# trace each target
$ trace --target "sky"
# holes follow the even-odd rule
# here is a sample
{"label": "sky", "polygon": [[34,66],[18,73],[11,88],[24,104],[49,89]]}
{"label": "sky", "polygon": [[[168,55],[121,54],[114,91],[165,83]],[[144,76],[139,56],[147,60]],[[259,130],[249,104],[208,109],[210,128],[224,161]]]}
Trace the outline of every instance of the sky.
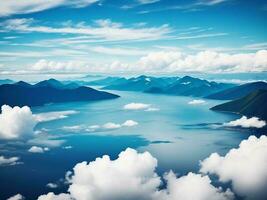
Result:
{"label": "sky", "polygon": [[49,73],[62,74],[98,73],[113,74],[160,74],[193,73],[259,73],[267,71],[267,2],[262,0],[162,0],[34,0],[8,1],[0,0],[0,75],[21,74],[45,74]]}

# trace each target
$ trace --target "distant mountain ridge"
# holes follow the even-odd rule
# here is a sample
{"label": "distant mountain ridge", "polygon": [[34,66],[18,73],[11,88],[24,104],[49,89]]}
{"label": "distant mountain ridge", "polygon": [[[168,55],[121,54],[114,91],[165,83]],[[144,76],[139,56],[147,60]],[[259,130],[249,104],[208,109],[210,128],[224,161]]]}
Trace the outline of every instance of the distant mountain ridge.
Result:
{"label": "distant mountain ridge", "polygon": [[148,93],[161,94],[174,95],[185,96],[189,96],[204,97],[213,93],[221,91],[235,86],[237,86],[233,84],[221,83],[217,83],[213,81],[209,81],[196,78],[188,76],[185,76],[181,78],[177,77],[157,77],[145,76],[144,75],[128,79],[118,80],[113,81],[110,85],[103,87],[103,89],[114,90],[134,91],[138,91]]}
{"label": "distant mountain ridge", "polygon": [[152,88],[152,89],[146,91],[146,92],[151,93],[159,93],[156,91],[158,90],[161,93],[173,95],[188,96],[204,97],[205,96],[213,93],[219,91],[230,88],[234,86],[233,84],[221,83],[217,83],[213,81],[209,82],[209,81],[196,78],[188,76],[185,76],[164,88],[159,88],[156,90],[156,88]]}
{"label": "distant mountain ridge", "polygon": [[254,91],[262,89],[267,90],[267,83],[262,81],[258,81],[258,82],[249,83],[234,87],[218,92],[208,96],[206,97],[212,99],[225,100],[231,100],[240,98],[245,96]]}
{"label": "distant mountain ridge", "polygon": [[258,117],[267,121],[267,90],[257,90],[253,92],[242,98],[225,103],[212,107],[211,110],[237,113],[250,117],[254,117],[254,116]]}
{"label": "distant mountain ridge", "polygon": [[0,81],[0,85],[5,84],[10,84],[14,83],[14,81],[10,79],[1,79]]}
{"label": "distant mountain ridge", "polygon": [[75,101],[92,101],[110,99],[118,98],[119,96],[111,93],[100,91],[87,87],[81,86],[71,83],[66,85],[54,79],[50,79],[48,80],[42,81],[34,85],[22,81],[12,84],[8,84],[0,85],[0,106],[6,104],[13,106],[22,106],[26,105],[31,106],[38,106],[43,105],[49,103],[70,102]]}
{"label": "distant mountain ridge", "polygon": [[143,92],[149,89],[149,88],[158,87],[165,87],[169,84],[173,83],[176,79],[177,81],[177,77],[162,77],[162,78],[147,76],[142,75],[137,77],[126,79],[117,80],[115,81],[110,85],[103,87],[103,89],[115,90],[132,91],[139,91]]}

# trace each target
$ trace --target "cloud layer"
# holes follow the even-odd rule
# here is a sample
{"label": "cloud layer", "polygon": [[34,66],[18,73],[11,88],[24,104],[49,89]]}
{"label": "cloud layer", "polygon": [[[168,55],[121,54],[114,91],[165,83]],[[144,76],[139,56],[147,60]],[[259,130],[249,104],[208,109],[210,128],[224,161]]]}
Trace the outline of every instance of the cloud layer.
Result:
{"label": "cloud layer", "polygon": [[203,173],[207,173],[214,174],[218,175],[220,181],[225,182],[232,182],[233,190],[239,195],[247,197],[247,199],[254,200],[259,199],[263,200],[267,195],[267,190],[266,192],[267,184],[267,136],[261,136],[259,139],[254,136],[250,136],[247,140],[242,141],[237,149],[233,149],[228,152],[225,156],[221,156],[216,153],[211,154],[211,155],[200,163],[201,167],[200,171]]}
{"label": "cloud layer", "polygon": [[224,53],[220,53],[213,51],[201,51],[195,54],[187,54],[180,52],[175,51],[171,51],[153,52],[143,57],[138,61],[137,66],[142,70],[150,71],[179,72],[208,72],[212,73],[217,72],[259,72],[267,70],[267,50],[260,50],[254,53],[232,54]]}
{"label": "cloud layer", "polygon": [[179,178],[172,172],[166,173],[164,177],[167,184],[167,189],[160,189],[162,182],[161,178],[155,171],[157,165],[157,161],[149,152],[139,153],[135,150],[129,148],[119,154],[119,157],[115,160],[111,160],[109,156],[104,156],[89,163],[85,162],[79,163],[74,167],[72,174],[67,173],[70,185],[68,191],[70,193],[56,195],[52,193],[40,196],[37,200],[61,200],[64,196],[65,200],[75,199],[78,200],[130,200],[178,200],[176,199],[191,200],[193,199],[198,200],[233,200],[233,193],[229,190],[224,192],[221,188],[217,188],[212,185],[209,177],[199,174],[190,173]]}
{"label": "cloud layer", "polygon": [[261,128],[265,126],[266,124],[266,122],[264,120],[260,120],[258,117],[254,117],[248,118],[245,116],[240,117],[242,118],[223,124],[226,126],[233,126],[231,127],[239,126],[245,128]]}

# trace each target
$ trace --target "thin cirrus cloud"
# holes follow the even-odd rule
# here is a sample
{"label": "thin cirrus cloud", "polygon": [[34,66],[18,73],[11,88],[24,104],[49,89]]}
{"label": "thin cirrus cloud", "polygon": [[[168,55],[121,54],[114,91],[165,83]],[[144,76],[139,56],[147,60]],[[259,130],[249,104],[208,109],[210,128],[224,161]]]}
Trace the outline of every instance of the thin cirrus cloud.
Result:
{"label": "thin cirrus cloud", "polygon": [[232,1],[235,1],[233,0],[196,0],[191,3],[183,4],[178,4],[155,9],[145,10],[140,11],[137,13],[143,14],[155,12],[157,12],[169,10],[180,10],[186,12],[193,12],[200,11],[208,7],[217,6],[217,5]]}
{"label": "thin cirrus cloud", "polygon": [[89,132],[97,132],[113,130],[118,129],[125,127],[133,127],[138,125],[139,123],[133,120],[126,120],[125,122],[121,123],[122,124],[112,122],[108,122],[102,125],[94,125],[88,126],[82,125],[66,126],[62,127],[62,130],[74,132],[82,132],[80,131]]}
{"label": "thin cirrus cloud", "polygon": [[88,6],[99,1],[100,0],[31,0],[23,1],[9,0],[7,1],[3,1],[1,2],[0,13],[0,17],[4,17],[17,14],[25,14],[43,11],[46,10],[53,8],[60,7],[66,7],[79,8]]}
{"label": "thin cirrus cloud", "polygon": [[8,32],[11,31],[15,31],[25,33],[35,32],[40,33],[46,33],[69,34],[74,34],[91,36],[93,39],[97,40],[102,39],[114,41],[131,40],[156,40],[165,37],[170,34],[173,30],[166,24],[156,27],[125,27],[120,23],[113,22],[109,19],[103,19],[95,21],[95,25],[88,26],[83,22],[72,25],[63,25],[60,27],[56,27],[37,25],[34,24],[34,19],[30,18],[18,18],[16,19],[9,19],[1,23],[0,25],[3,30]]}
{"label": "thin cirrus cloud", "polygon": [[224,123],[224,126],[236,127],[237,126],[245,128],[261,128],[265,126],[266,126],[266,122],[263,120],[261,120],[257,117],[253,117],[249,118],[245,116],[242,116],[240,119],[234,120],[227,123]]}

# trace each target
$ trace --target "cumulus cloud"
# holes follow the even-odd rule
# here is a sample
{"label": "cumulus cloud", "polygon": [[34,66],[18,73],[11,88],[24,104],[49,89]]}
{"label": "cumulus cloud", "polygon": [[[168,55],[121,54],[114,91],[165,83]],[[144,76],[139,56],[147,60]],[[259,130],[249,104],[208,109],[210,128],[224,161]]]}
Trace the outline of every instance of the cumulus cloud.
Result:
{"label": "cumulus cloud", "polygon": [[2,113],[0,115],[0,139],[15,139],[19,137],[24,135],[28,135],[33,133],[33,129],[36,125],[36,121],[29,107],[25,106],[20,108],[21,107],[13,107],[13,108],[7,105],[3,105],[1,109],[2,109]]}
{"label": "cumulus cloud", "polygon": [[228,188],[224,193],[222,189],[223,188],[217,188],[212,185],[211,182],[210,178],[207,176],[203,176],[199,174],[191,173],[191,172],[186,175],[179,178],[177,178],[175,174],[172,172],[170,172],[164,176],[165,179],[167,183],[167,188],[164,190],[160,191],[161,193],[159,196],[158,200],[193,200],[191,199],[200,200],[230,200],[234,199],[234,195]]}
{"label": "cumulus cloud", "polygon": [[25,199],[21,194],[17,194],[13,196],[8,198],[7,200],[24,200]]}
{"label": "cumulus cloud", "polygon": [[130,103],[125,105],[124,105],[123,109],[128,110],[138,110],[153,111],[157,111],[160,109],[152,107],[152,105],[151,104],[137,103]]}
{"label": "cumulus cloud", "polygon": [[114,123],[110,122],[107,123],[102,126],[104,129],[116,129],[121,128],[121,125],[119,124]]}
{"label": "cumulus cloud", "polygon": [[254,136],[250,136],[247,140],[243,140],[240,144],[238,148],[230,150],[225,156],[221,156],[216,153],[211,154],[211,155],[200,163],[201,167],[200,172],[214,174],[218,175],[220,181],[225,182],[231,182],[234,191],[238,194],[247,198],[247,199],[254,200],[258,199],[263,200],[266,198],[267,194],[266,187],[267,189],[267,136],[262,136],[258,138]]}
{"label": "cumulus cloud", "polygon": [[49,148],[46,147],[42,148],[44,147],[32,146],[28,151],[28,152],[35,153],[44,153],[45,151],[49,151]]}
{"label": "cumulus cloud", "polygon": [[138,103],[132,103],[125,105],[123,108],[126,110],[142,110],[147,109],[151,106],[150,104]]}
{"label": "cumulus cloud", "polygon": [[66,194],[62,193],[57,195],[51,192],[49,193],[48,194],[39,196],[37,200],[75,200],[68,194]]}
{"label": "cumulus cloud", "polygon": [[70,115],[75,114],[78,112],[73,110],[65,111],[51,112],[35,114],[32,114],[31,110],[28,106],[20,107],[17,106],[13,107],[13,108],[7,105],[4,105],[1,107],[2,113],[0,113],[0,139],[16,139],[23,136],[29,136],[33,134],[33,130],[37,123],[66,118]]}
{"label": "cumulus cloud", "polygon": [[188,54],[181,52],[173,51],[169,51],[153,52],[143,57],[137,62],[137,66],[139,66],[139,70],[152,71],[177,72],[212,72],[210,73],[219,72],[259,72],[267,70],[267,50],[259,50],[258,52],[252,53],[234,54],[220,53],[213,51],[201,51],[195,54]]}
{"label": "cumulus cloud", "polygon": [[124,123],[120,124],[113,123],[111,122],[107,123],[102,126],[103,129],[117,129],[123,127],[130,127],[138,125],[138,122],[131,120],[126,120]]}
{"label": "cumulus cloud", "polygon": [[206,101],[205,100],[201,100],[197,99],[195,100],[189,101],[188,104],[193,105],[197,105],[206,103]]}
{"label": "cumulus cloud", "polygon": [[240,126],[244,128],[261,128],[265,126],[266,124],[266,122],[264,120],[260,120],[258,117],[254,117],[248,118],[245,116],[240,117],[242,118],[223,124],[226,126],[232,126],[230,127]]}
{"label": "cumulus cloud", "polygon": [[189,200],[193,199],[200,200],[204,200],[208,199],[213,200],[229,200],[233,199],[233,193],[229,190],[224,192],[221,188],[217,188],[212,185],[208,176],[198,174],[190,173],[188,175],[177,178],[175,174],[172,172],[167,173],[164,177],[166,181],[167,185],[166,189],[160,189],[163,183],[160,176],[155,171],[157,164],[157,159],[147,152],[139,153],[135,150],[129,148],[120,153],[117,159],[111,160],[109,156],[106,155],[91,162],[82,162],[77,164],[73,169],[73,173],[68,172],[66,176],[70,185],[68,190],[69,194],[63,194],[55,195],[54,193],[50,193],[40,196],[38,200],[56,200],[63,196],[67,199],[86,200],[90,199],[97,200],[152,200],[174,200],[178,199]]}
{"label": "cumulus cloud", "polygon": [[15,165],[20,164],[23,162],[18,162],[20,158],[18,157],[13,157],[7,158],[3,156],[0,156],[0,166],[4,166]]}
{"label": "cumulus cloud", "polygon": [[123,126],[130,127],[138,125],[138,122],[132,120],[128,120],[126,121],[121,125]]}

